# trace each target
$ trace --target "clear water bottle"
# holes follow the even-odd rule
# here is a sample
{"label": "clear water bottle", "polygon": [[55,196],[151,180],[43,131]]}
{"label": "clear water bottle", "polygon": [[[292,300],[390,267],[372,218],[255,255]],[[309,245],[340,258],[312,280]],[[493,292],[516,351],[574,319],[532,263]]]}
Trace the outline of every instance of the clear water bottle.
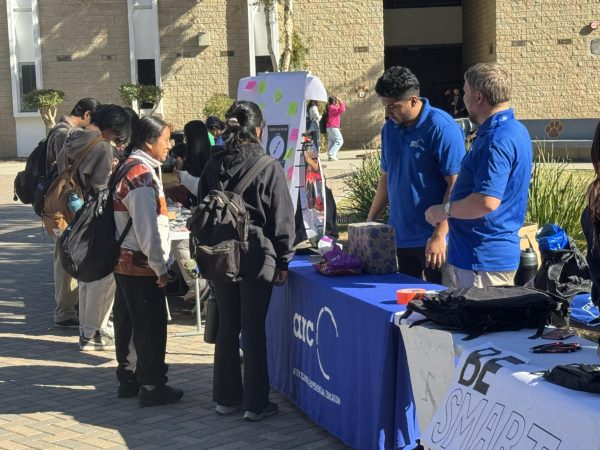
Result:
{"label": "clear water bottle", "polygon": [[70,211],[74,214],[75,213],[83,206],[84,202],[79,196],[76,192],[71,192],[68,196],[68,207]]}

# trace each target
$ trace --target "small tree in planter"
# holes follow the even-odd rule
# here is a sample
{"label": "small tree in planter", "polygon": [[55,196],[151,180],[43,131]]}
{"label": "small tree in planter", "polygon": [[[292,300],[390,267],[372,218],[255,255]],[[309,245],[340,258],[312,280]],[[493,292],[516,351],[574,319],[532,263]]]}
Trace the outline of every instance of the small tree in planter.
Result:
{"label": "small tree in planter", "polygon": [[205,117],[212,116],[216,116],[222,119],[226,116],[224,115],[235,100],[229,97],[225,94],[220,94],[216,94],[210,97],[206,103],[205,107],[203,109],[203,113]]}
{"label": "small tree in planter", "polygon": [[129,106],[134,107],[134,103],[137,102],[137,108],[140,113],[144,105],[153,105],[149,115],[155,114],[154,113],[158,107],[163,96],[164,90],[158,86],[150,85],[141,85],[129,83],[124,83],[119,88],[119,94],[123,102]]}
{"label": "small tree in planter", "polygon": [[64,101],[64,92],[53,89],[42,89],[40,90],[35,90],[28,93],[23,97],[24,107],[32,109],[38,109],[40,113],[47,132],[55,125],[55,120],[58,106]]}

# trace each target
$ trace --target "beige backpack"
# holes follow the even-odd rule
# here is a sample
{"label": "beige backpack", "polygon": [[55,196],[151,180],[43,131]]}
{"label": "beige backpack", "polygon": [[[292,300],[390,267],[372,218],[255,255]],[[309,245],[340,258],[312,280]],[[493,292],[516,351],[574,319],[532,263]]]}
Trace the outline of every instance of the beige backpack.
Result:
{"label": "beige backpack", "polygon": [[51,236],[59,237],[76,214],[68,208],[69,194],[74,193],[84,200],[81,188],[77,179],[77,172],[79,167],[90,151],[95,145],[104,139],[100,136],[90,142],[84,150],[80,152],[72,164],[67,166],[63,173],[59,174],[50,185],[44,198],[44,204],[42,214],[42,221],[48,232]]}

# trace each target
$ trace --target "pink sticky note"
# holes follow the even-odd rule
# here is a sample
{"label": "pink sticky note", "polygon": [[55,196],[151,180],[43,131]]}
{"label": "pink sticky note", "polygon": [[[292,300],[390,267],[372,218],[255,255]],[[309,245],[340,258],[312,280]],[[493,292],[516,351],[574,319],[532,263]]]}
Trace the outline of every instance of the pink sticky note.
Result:
{"label": "pink sticky note", "polygon": [[299,130],[298,128],[294,128],[291,130],[290,139],[292,141],[298,140]]}
{"label": "pink sticky note", "polygon": [[294,171],[294,167],[293,165],[289,167],[287,175],[287,179],[291,179],[293,175]]}
{"label": "pink sticky note", "polygon": [[257,85],[256,81],[252,80],[248,81],[245,87],[245,90],[251,90],[256,88],[257,86]]}

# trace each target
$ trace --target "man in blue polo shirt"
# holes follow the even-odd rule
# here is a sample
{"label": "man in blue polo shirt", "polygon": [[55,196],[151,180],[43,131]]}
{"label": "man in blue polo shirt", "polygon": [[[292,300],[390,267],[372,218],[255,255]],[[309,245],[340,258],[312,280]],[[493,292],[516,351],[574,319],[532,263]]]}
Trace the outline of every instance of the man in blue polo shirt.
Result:
{"label": "man in blue polo shirt", "polygon": [[431,225],[448,219],[450,225],[448,252],[453,287],[481,287],[513,284],[514,276],[519,264],[520,254],[518,231],[525,221],[532,162],[532,143],[526,128],[516,120],[509,104],[511,93],[511,82],[509,73],[497,64],[481,63],[472,67],[465,72],[464,100],[471,119],[479,125],[476,138],[470,151],[463,160],[450,200],[444,204],[436,205],[427,210],[426,217]]}
{"label": "man in blue polo shirt", "polygon": [[375,89],[386,109],[388,119],[382,130],[381,174],[376,194],[371,206],[367,220],[374,221],[389,203],[389,224],[395,228],[399,272],[438,283],[442,282],[440,269],[446,258],[446,237],[448,226],[445,220],[433,227],[425,221],[424,212],[430,206],[447,200],[458,173],[461,161],[465,153],[463,132],[449,114],[430,105],[427,99],[419,97],[420,93],[419,81],[411,71],[405,67],[396,66],[387,69],[377,82]]}

